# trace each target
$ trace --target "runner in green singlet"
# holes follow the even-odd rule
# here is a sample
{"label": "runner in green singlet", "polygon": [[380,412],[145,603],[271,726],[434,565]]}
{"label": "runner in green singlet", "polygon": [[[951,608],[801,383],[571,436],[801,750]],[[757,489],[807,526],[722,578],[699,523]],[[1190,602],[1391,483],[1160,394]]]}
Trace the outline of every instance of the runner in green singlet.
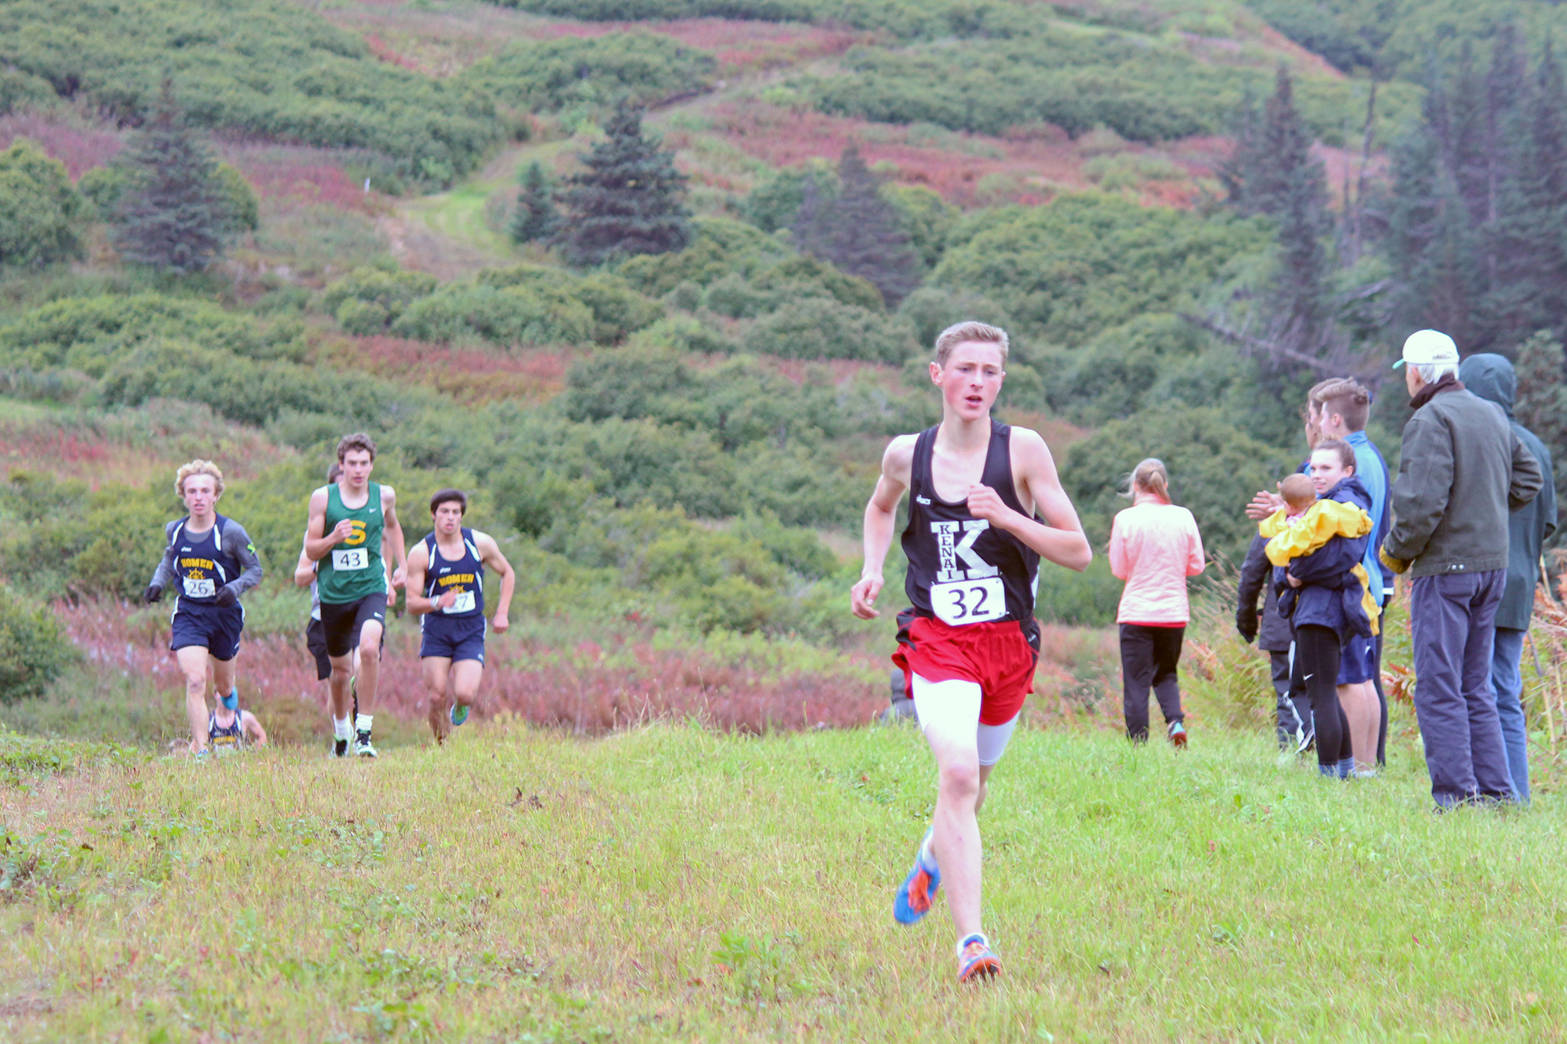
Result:
{"label": "runner in green singlet", "polygon": [[[402,587],[406,573],[404,538],[395,510],[395,493],[392,487],[369,481],[375,454],[375,443],[363,432],[342,437],[336,451],[343,472],[338,481],[315,490],[311,497],[304,554],[316,563],[322,625],[332,669],[330,684],[334,729],[334,756],[347,756],[350,746],[357,756],[376,757],[371,732],[379,678],[381,640],[390,591],[381,555],[384,539],[398,561],[389,578],[393,588]],[[360,654],[358,689],[359,711],[351,727],[348,719],[349,685],[356,635]]]}

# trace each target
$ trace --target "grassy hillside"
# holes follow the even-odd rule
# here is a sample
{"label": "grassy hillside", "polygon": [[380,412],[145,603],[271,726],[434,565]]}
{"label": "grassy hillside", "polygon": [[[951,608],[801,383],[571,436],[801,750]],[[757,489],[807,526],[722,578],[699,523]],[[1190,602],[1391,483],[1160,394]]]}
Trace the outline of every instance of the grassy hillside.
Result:
{"label": "grassy hillside", "polygon": [[1199,728],[1184,756],[1158,744],[1135,750],[1114,734],[1023,730],[1015,738],[985,807],[986,923],[1005,965],[992,988],[958,989],[944,904],[913,929],[891,922],[890,899],[929,812],[932,773],[916,732],[902,728],[727,739],[692,727],[656,726],[589,743],[515,725],[466,731],[448,748],[342,765],[299,750],[250,753],[212,766],[51,748],[3,737],[0,854],[0,1032],[9,1040],[818,1040],[1559,1039],[1567,981],[1563,899],[1551,886],[1567,823],[1557,805],[1525,813],[1426,812],[1423,775],[1406,740],[1395,744],[1391,774],[1368,784],[1329,782],[1294,761],[1277,764],[1261,738]]}

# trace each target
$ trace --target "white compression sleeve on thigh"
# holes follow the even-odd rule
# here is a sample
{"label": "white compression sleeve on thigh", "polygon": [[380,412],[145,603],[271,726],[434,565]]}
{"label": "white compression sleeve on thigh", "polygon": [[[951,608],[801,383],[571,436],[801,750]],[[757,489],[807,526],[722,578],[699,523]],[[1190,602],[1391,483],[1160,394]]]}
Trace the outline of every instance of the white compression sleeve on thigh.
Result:
{"label": "white compression sleeve on thigh", "polygon": [[1001,725],[990,725],[978,724],[977,729],[979,764],[983,766],[993,766],[998,763],[1008,744],[1018,719],[1017,715]]}
{"label": "white compression sleeve on thigh", "polygon": [[912,690],[916,713],[922,730],[930,741],[939,742],[944,746],[975,746],[979,727],[978,723],[982,694],[978,684],[960,679],[932,682],[916,674],[912,678]]}

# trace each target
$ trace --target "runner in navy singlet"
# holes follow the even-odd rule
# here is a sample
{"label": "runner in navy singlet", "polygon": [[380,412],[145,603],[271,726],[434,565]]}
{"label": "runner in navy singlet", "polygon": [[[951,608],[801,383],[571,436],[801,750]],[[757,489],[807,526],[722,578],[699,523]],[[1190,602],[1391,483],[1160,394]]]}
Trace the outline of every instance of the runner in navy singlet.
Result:
{"label": "runner in navy singlet", "polygon": [[171,648],[185,678],[187,718],[191,729],[191,751],[199,758],[206,757],[208,708],[206,700],[209,665],[213,676],[214,700],[236,707],[235,664],[245,617],[239,596],[260,582],[263,568],[248,535],[239,523],[215,512],[224,487],[221,470],[211,461],[193,460],[177,469],[175,489],[190,513],[165,525],[165,551],[143,597],[148,604],[161,600],[166,589],[173,588],[177,597],[171,619]]}
{"label": "runner in navy singlet", "polygon": [[1002,754],[1032,683],[1039,642],[1032,607],[1040,557],[1081,572],[1092,556],[1073,505],[1062,488],[1049,449],[1036,431],[999,424],[989,413],[1003,382],[1009,340],[1004,330],[967,321],[948,328],[937,339],[929,375],[943,397],[943,421],[933,429],[892,439],[883,457],[881,475],[864,514],[864,567],[850,594],[855,615],[874,619],[899,502],[908,488],[912,502],[902,544],[908,563],[906,591],[912,606],[899,615],[898,648],[892,659],[903,669],[922,729],[938,765],[938,791],[934,815],[911,871],[896,895],[893,916],[902,924],[922,919],[944,880],[957,937],[958,979],[963,982],[994,976],[1001,966],[980,926],[980,845],[977,818],[989,776]]}
{"label": "runner in navy singlet", "polygon": [[[492,624],[498,634],[509,628],[509,608],[516,576],[492,536],[463,526],[467,496],[457,489],[442,489],[429,501],[435,529],[408,552],[407,611],[421,616],[421,673],[429,693],[427,717],[438,745],[443,743],[451,728],[465,723],[483,675],[485,633],[484,572],[487,564],[502,579]],[[448,703],[448,685],[453,699]]]}

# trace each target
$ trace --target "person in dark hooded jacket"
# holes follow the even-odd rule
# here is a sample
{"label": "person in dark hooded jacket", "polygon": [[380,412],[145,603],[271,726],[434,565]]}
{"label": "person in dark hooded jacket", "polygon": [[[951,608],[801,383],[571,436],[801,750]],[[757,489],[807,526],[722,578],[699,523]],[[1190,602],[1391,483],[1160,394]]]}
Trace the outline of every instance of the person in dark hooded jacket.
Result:
{"label": "person in dark hooded jacket", "polygon": [[1541,553],[1543,542],[1556,530],[1558,518],[1550,453],[1540,439],[1512,417],[1517,385],[1514,367],[1505,357],[1488,352],[1467,356],[1459,365],[1458,378],[1472,394],[1500,405],[1507,416],[1512,429],[1539,464],[1544,482],[1536,498],[1509,513],[1506,585],[1497,610],[1490,677],[1495,696],[1514,796],[1521,802],[1529,802],[1527,731],[1522,701],[1521,654],[1532,616],[1535,586],[1542,576]]}

